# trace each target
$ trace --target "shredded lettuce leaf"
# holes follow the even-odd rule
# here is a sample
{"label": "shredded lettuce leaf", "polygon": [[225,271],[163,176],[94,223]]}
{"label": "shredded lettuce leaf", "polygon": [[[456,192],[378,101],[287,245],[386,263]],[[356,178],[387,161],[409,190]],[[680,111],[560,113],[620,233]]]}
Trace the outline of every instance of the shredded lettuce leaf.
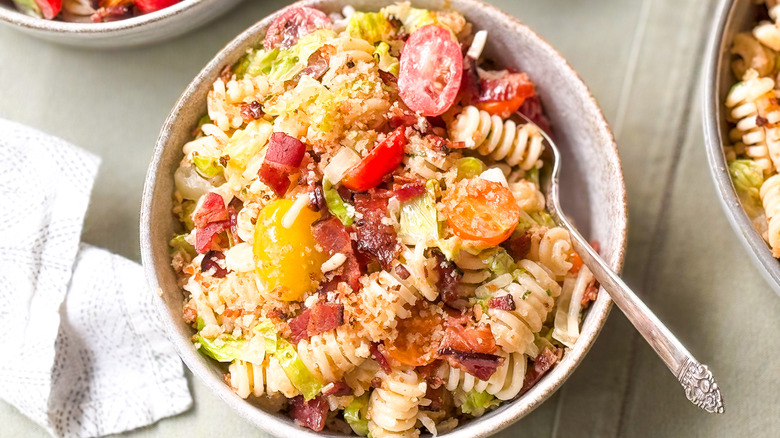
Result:
{"label": "shredded lettuce leaf", "polygon": [[343,414],[346,421],[356,434],[362,436],[367,436],[369,432],[368,427],[367,415],[368,399],[369,401],[368,393],[366,393],[361,396],[354,399],[350,403],[344,410]]}
{"label": "shredded lettuce leaf", "polygon": [[478,392],[473,390],[466,394],[466,398],[461,407],[461,411],[466,414],[470,414],[478,416],[485,412],[487,410],[500,404],[500,400],[496,399],[494,396],[485,392]]}
{"label": "shredded lettuce leaf", "polygon": [[764,181],[763,171],[753,160],[747,159],[739,159],[729,163],[729,171],[735,188],[742,202],[749,214],[754,215],[761,212],[761,201],[759,193],[760,188]]}
{"label": "shredded lettuce leaf", "polygon": [[499,247],[494,251],[484,260],[489,270],[493,273],[494,277],[509,273],[512,273],[518,269],[517,265],[512,257],[504,248]]}
{"label": "shredded lettuce leaf", "polygon": [[321,391],[323,386],[311,373],[300,358],[294,346],[284,339],[278,338],[276,342],[277,346],[275,354],[285,373],[295,387],[300,391],[306,400],[310,400],[317,396]]}
{"label": "shredded lettuce leaf", "polygon": [[218,158],[198,155],[194,155],[191,159],[199,174],[205,178],[212,178],[223,174],[224,169],[220,164]]}
{"label": "shredded lettuce leaf", "polygon": [[394,31],[392,24],[381,13],[367,12],[355,12],[349,19],[346,30],[351,36],[363,39],[372,44],[387,40],[390,38]]}
{"label": "shredded lettuce leaf", "polygon": [[[291,79],[307,66],[309,57],[322,47],[326,42],[336,36],[335,32],[329,29],[319,29],[299,39],[297,43],[292,47],[288,49],[280,51],[278,55],[273,61],[268,72],[269,77],[282,81],[286,81]],[[252,70],[247,70],[251,74]]]}
{"label": "shredded lettuce leaf", "polygon": [[193,213],[197,204],[194,200],[184,199],[181,204],[181,208],[177,215],[179,220],[184,224],[186,231],[190,231],[194,228]]}
{"label": "shredded lettuce leaf", "polygon": [[485,171],[487,167],[480,159],[473,157],[462,157],[457,162],[457,179],[459,180],[477,177]]}
{"label": "shredded lettuce leaf", "polygon": [[373,53],[373,55],[377,63],[379,69],[397,77],[399,73],[400,67],[399,59],[393,56],[389,53],[390,47],[386,42],[380,42],[376,47]]}
{"label": "shredded lettuce leaf", "polygon": [[525,179],[533,183],[538,187],[540,187],[539,174],[539,168],[535,167],[533,167],[533,168],[527,171],[525,175]]}
{"label": "shredded lettuce leaf", "polygon": [[205,324],[202,318],[198,318],[197,323],[198,333],[195,338],[195,342],[201,345],[198,350],[220,362],[231,362],[237,359],[255,364],[259,364],[263,362],[266,353],[274,353],[276,349],[276,342],[277,336],[275,327],[270,320],[263,318],[253,330],[255,335],[249,340],[236,338],[230,334],[219,339],[203,337],[200,332],[204,328]]}
{"label": "shredded lettuce leaf", "polygon": [[243,130],[236,130],[222,152],[229,157],[228,165],[226,170],[230,173],[242,174],[246,166],[250,159],[260,152],[267,143],[273,129],[272,124],[264,119],[252,120]]}
{"label": "shredded lettuce leaf", "polygon": [[426,184],[426,192],[421,195],[406,202],[402,205],[400,217],[400,224],[398,236],[402,243],[411,245],[421,241],[425,241],[431,238],[435,240],[439,238],[439,225],[437,217],[435,186],[438,183],[434,180],[429,180]]}
{"label": "shredded lettuce leaf", "polygon": [[179,234],[172,238],[169,243],[172,253],[179,252],[183,252],[187,254],[191,257],[195,257],[197,254],[194,247],[190,243],[186,241],[186,236],[189,234]]}
{"label": "shredded lettuce leaf", "polygon": [[415,8],[411,7],[409,2],[403,2],[394,4],[381,9],[379,12],[390,20],[394,18],[401,21],[404,33],[410,34],[421,27],[430,24],[437,24],[438,21],[434,12],[424,9]]}
{"label": "shredded lettuce leaf", "polygon": [[332,215],[339,219],[344,226],[349,226],[353,224],[354,210],[351,206],[342,199],[338,192],[327,179],[323,179],[323,192],[327,207]]}

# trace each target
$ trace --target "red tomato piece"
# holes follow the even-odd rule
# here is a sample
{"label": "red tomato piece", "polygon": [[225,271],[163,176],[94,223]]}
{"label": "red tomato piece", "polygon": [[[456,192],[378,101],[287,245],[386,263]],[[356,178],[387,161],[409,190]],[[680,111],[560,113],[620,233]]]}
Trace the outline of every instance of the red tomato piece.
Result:
{"label": "red tomato piece", "polygon": [[55,18],[60,12],[62,8],[62,0],[35,0],[35,2],[40,9],[42,14],[43,18],[51,20]]}
{"label": "red tomato piece", "polygon": [[143,14],[154,12],[161,9],[168,7],[180,2],[182,0],[134,0],[135,4],[138,8]]}
{"label": "red tomato piece", "polygon": [[398,83],[400,97],[409,108],[425,116],[439,116],[450,108],[456,99],[460,86],[463,73],[463,62],[460,46],[448,29],[437,25],[426,25],[412,33],[406,43],[401,56]]}
{"label": "red tomato piece", "polygon": [[320,28],[330,27],[332,23],[328,16],[321,11],[308,7],[291,7],[282,11],[281,13],[269,27],[263,42],[263,47],[266,51],[277,47],[283,49],[291,47],[302,37]]}
{"label": "red tomato piece", "polygon": [[453,233],[463,239],[481,241],[490,245],[497,245],[505,240],[511,235],[518,223],[521,211],[510,190],[499,183],[480,178],[463,179],[446,192],[443,198],[448,225],[452,228]]}
{"label": "red tomato piece", "polygon": [[399,127],[388,135],[385,139],[370,152],[355,166],[349,170],[342,181],[342,185],[352,190],[361,192],[366,191],[377,186],[387,174],[391,173],[401,164],[404,154],[404,148],[407,144],[407,140],[405,132],[406,127]]}
{"label": "red tomato piece", "polygon": [[506,118],[518,110],[522,105],[526,99],[534,95],[536,88],[525,73],[512,73],[506,70],[493,72],[483,72],[480,81],[480,91],[478,108],[486,111],[491,114]]}

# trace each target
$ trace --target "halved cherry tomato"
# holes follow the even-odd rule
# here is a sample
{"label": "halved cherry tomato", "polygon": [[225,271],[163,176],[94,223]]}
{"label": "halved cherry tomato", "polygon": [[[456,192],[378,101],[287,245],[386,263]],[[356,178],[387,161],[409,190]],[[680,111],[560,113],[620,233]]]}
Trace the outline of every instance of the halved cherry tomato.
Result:
{"label": "halved cherry tomato", "polygon": [[386,349],[389,356],[405,365],[416,366],[423,366],[431,363],[437,358],[443,331],[443,319],[440,313],[436,312],[437,308],[422,300],[412,310],[412,315],[408,318],[399,320],[397,324],[398,335],[394,341],[385,343]]}
{"label": "halved cherry tomato", "polygon": [[407,143],[405,131],[407,127],[403,126],[392,132],[378,145],[365,156],[359,163],[349,170],[342,181],[342,185],[354,191],[366,191],[377,186],[385,176],[395,170],[401,164],[404,154],[404,148]]}
{"label": "halved cherry tomato", "polygon": [[180,2],[182,0],[134,0],[135,4],[138,8],[143,14],[154,12],[161,9],[168,7]]}
{"label": "halved cherry tomato", "polygon": [[62,0],[35,0],[35,2],[40,9],[42,14],[43,18],[51,20],[55,18],[60,12],[62,8]]}
{"label": "halved cherry tomato", "polygon": [[266,51],[277,47],[284,49],[291,47],[302,37],[320,28],[330,27],[332,23],[326,14],[316,9],[308,7],[289,7],[281,12],[281,13],[269,27],[263,42],[263,47]]}
{"label": "halved cherry tomato", "polygon": [[490,245],[497,245],[509,237],[517,225],[521,211],[510,190],[502,184],[477,177],[478,178],[463,179],[445,193],[443,200],[448,223],[454,234],[463,239],[481,241]]}
{"label": "halved cherry tomato", "polygon": [[463,70],[463,62],[460,46],[449,30],[441,26],[431,24],[422,27],[412,33],[406,43],[400,58],[400,69],[398,79],[399,94],[404,103],[411,109],[425,116],[438,116],[447,111],[455,101],[460,87]]}

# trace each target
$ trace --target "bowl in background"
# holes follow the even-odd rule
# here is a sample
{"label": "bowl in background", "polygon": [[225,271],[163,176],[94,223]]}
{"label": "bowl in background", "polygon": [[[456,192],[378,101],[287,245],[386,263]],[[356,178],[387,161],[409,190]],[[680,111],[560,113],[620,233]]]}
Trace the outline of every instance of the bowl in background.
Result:
{"label": "bowl in background", "polygon": [[[596,102],[583,82],[562,56],[525,25],[496,8],[474,0],[417,0],[413,5],[431,9],[452,8],[462,13],[479,29],[490,29],[485,55],[499,60],[502,65],[526,72],[535,83],[555,132],[556,141],[564,157],[561,190],[564,206],[588,238],[600,242],[602,256],[612,269],[619,272],[622,265],[626,240],[626,205],[624,181],[616,146],[611,132]],[[320,437],[338,435],[314,432],[300,428],[284,415],[266,412],[235,394],[223,380],[224,366],[198,353],[191,343],[192,329],[182,318],[183,295],[177,284],[176,275],[170,265],[168,242],[179,225],[172,213],[174,186],[173,174],[183,156],[182,149],[205,110],[207,92],[224,67],[233,64],[251,47],[261,42],[267,27],[276,17],[278,13],[265,18],[235,38],[203,69],[186,89],[166,120],[156,144],[146,179],[141,214],[141,246],[144,268],[152,290],[158,292],[156,303],[168,335],[185,363],[200,380],[244,418],[266,431],[278,436]],[[612,303],[606,292],[602,291],[584,318],[581,336],[574,347],[566,353],[562,361],[521,397],[446,434],[450,437],[478,437],[495,433],[530,412],[552,394],[573,371],[593,344],[608,315]],[[378,10],[393,0],[307,0],[297,4],[318,8],[328,13],[339,11],[348,3],[358,10]]]}
{"label": "bowl in background", "polygon": [[0,2],[0,22],[42,39],[61,44],[91,48],[111,48],[137,46],[157,42],[180,35],[218,17],[243,0],[183,0],[178,3],[158,11],[122,20],[102,23],[82,23],[51,20],[29,16],[19,11],[9,2]]}

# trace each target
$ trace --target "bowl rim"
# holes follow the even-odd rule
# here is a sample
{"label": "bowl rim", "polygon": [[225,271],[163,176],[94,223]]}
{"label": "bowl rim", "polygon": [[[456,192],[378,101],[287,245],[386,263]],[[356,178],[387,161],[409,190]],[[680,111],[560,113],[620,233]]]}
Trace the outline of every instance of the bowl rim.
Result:
{"label": "bowl rim", "polygon": [[[239,397],[221,379],[217,379],[191,344],[190,340],[178,335],[176,328],[180,315],[172,315],[164,303],[158,280],[158,270],[154,263],[151,238],[151,206],[160,163],[165,146],[171,135],[171,130],[190,97],[200,85],[227,64],[233,52],[249,41],[256,41],[268,24],[279,15],[282,8],[260,20],[239,34],[220,51],[198,74],[190,83],[177,101],[164,123],[156,143],[146,177],[142,199],[140,233],[142,261],[149,286],[154,295],[155,306],[168,336],[185,364],[200,381],[244,419],[269,433],[281,436],[303,436],[313,438],[323,436],[345,436],[337,434],[311,431],[294,425],[291,420],[263,410]],[[525,394],[493,411],[457,427],[445,435],[449,437],[485,437],[509,426],[532,411],[553,394],[573,372],[590,349],[604,326],[612,306],[612,300],[602,288],[595,302],[591,305],[583,322],[580,337],[573,348],[569,349],[563,359]],[[505,20],[515,32],[524,33],[535,39],[539,46],[562,65],[585,101],[593,107],[598,129],[609,141],[601,146],[605,153],[616,166],[617,178],[619,229],[617,256],[611,268],[619,273],[623,265],[627,241],[627,205],[625,183],[616,142],[599,105],[582,79],[561,54],[529,27],[513,16],[479,0],[440,0],[443,4],[457,9],[457,4],[470,4],[484,10],[490,15]],[[300,0],[292,5],[315,7],[326,0]],[[171,269],[166,265],[161,269]]]}
{"label": "bowl rim", "polygon": [[70,33],[77,34],[93,34],[122,33],[131,31],[140,26],[152,23],[166,22],[183,11],[193,7],[202,6],[209,3],[220,4],[221,0],[183,0],[178,3],[151,13],[116,21],[98,23],[84,22],[69,22],[58,20],[48,20],[27,15],[15,9],[11,6],[0,5],[0,20],[24,28],[52,34]]}
{"label": "bowl rim", "polygon": [[727,30],[732,24],[736,10],[741,3],[734,0],[721,0],[713,19],[710,35],[704,54],[705,58],[702,79],[702,114],[705,145],[711,177],[718,192],[721,205],[733,230],[738,236],[753,262],[759,269],[765,279],[776,293],[780,296],[780,263],[772,254],[770,248],[752,223],[739,198],[730,176],[723,146],[725,142],[721,123],[723,107],[719,97],[720,85],[726,66],[723,65],[724,55],[728,50],[730,42],[725,40]]}

